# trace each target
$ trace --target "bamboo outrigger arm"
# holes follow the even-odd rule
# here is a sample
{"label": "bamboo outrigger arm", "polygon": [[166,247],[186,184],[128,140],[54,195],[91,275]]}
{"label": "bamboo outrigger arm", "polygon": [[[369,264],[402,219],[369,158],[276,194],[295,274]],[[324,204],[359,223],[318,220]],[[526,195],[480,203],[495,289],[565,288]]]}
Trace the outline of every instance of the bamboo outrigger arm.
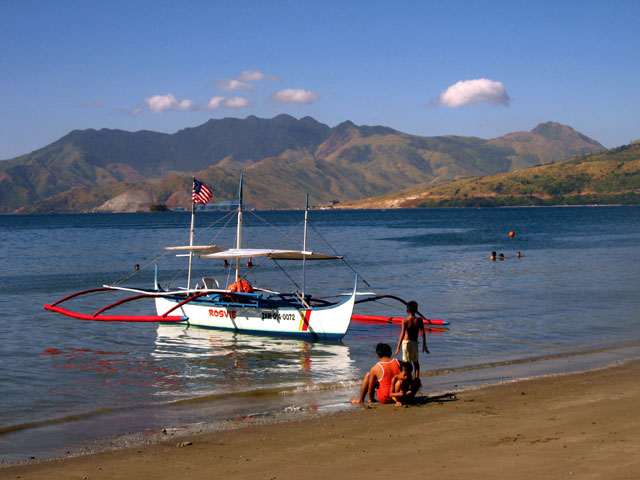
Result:
{"label": "bamboo outrigger arm", "polygon": [[[58,305],[72,298],[85,294],[118,289],[106,286],[104,287],[81,291],[70,295],[50,305],[44,305],[44,309],[65,315],[77,319],[97,321],[147,322],[179,322],[188,320],[187,316],[169,316],[170,311],[162,315],[103,315],[102,313],[109,309],[127,302],[142,298],[163,296],[162,294],[146,293],[137,295],[120,300],[99,310],[92,314],[85,314],[68,310],[63,308]],[[188,299],[189,301],[197,296],[193,296]]]}
{"label": "bamboo outrigger arm", "polygon": [[[368,322],[379,323],[401,323],[403,317],[368,315],[361,315],[353,314],[352,319],[368,323]],[[355,304],[357,304],[369,302],[387,298],[398,301],[406,305],[409,302],[399,297],[388,294],[384,294],[382,295],[375,295],[371,297],[355,301]],[[423,315],[419,311],[415,312],[422,318],[425,325],[426,326],[430,325],[445,326],[449,325],[449,321],[436,319],[430,319]]]}

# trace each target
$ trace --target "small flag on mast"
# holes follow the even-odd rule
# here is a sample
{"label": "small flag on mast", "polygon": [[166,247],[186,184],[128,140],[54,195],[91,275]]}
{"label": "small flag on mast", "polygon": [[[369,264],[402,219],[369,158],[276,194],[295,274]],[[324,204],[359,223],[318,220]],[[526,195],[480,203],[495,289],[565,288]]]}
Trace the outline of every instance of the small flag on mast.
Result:
{"label": "small flag on mast", "polygon": [[204,184],[193,178],[192,198],[192,202],[203,204],[207,204],[211,200],[212,196],[212,191]]}

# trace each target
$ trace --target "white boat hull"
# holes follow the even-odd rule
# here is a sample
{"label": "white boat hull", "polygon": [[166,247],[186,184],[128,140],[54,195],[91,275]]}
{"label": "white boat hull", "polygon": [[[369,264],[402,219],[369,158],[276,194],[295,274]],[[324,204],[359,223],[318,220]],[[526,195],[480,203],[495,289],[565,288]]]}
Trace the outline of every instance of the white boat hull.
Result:
{"label": "white boat hull", "polygon": [[[246,306],[236,306],[220,305],[213,302],[199,299],[185,304],[173,311],[171,315],[182,315],[188,318],[184,321],[174,323],[178,325],[191,325],[201,327],[219,329],[258,334],[281,335],[319,340],[331,340],[336,341],[343,338],[349,327],[353,310],[356,294],[355,288],[351,295],[341,303],[325,307],[314,307],[310,309],[289,307],[265,308]],[[155,301],[158,315],[162,315],[175,306],[178,300],[165,297],[157,297]]]}

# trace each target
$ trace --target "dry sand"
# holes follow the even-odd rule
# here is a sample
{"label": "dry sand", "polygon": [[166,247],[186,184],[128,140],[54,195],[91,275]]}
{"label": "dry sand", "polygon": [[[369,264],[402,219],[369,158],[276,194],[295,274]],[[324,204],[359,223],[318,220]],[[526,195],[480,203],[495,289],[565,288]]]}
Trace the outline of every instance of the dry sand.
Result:
{"label": "dry sand", "polygon": [[[1,479],[199,479],[358,479],[367,476],[372,478],[445,479],[550,479],[569,478],[640,479],[640,361],[628,365],[585,373],[542,378],[458,393],[456,398],[435,398],[423,405],[404,408],[382,405],[365,408],[357,406],[336,414],[287,423],[248,426],[236,430],[171,439],[164,443],[0,469]],[[179,442],[192,442],[186,446],[177,446]]]}

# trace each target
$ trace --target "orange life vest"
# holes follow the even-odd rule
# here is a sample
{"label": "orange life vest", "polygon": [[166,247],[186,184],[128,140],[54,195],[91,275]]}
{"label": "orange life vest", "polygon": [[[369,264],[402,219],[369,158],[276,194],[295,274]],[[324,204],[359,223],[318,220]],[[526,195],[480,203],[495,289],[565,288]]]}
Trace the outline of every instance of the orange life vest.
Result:
{"label": "orange life vest", "polygon": [[230,285],[228,289],[230,292],[247,293],[253,293],[253,287],[246,281],[242,279],[238,279],[237,281]]}

